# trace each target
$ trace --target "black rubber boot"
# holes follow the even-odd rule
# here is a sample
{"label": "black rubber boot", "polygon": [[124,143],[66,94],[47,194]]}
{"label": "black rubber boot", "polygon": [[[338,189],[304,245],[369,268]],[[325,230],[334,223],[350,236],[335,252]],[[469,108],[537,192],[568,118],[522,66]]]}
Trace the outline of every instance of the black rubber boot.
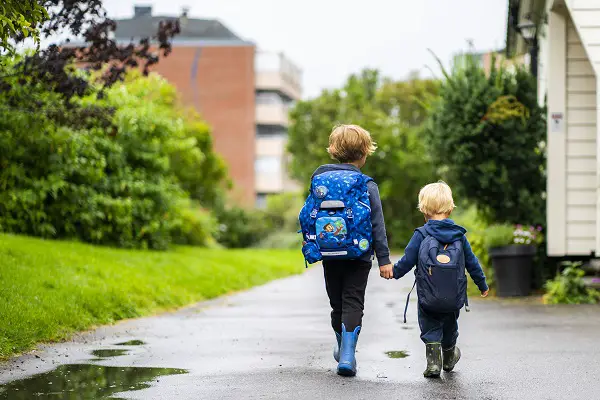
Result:
{"label": "black rubber boot", "polygon": [[460,359],[461,355],[460,349],[456,346],[451,348],[443,351],[443,370],[447,372],[451,372],[454,368],[457,363]]}
{"label": "black rubber boot", "polygon": [[440,376],[442,367],[442,358],[441,343],[430,343],[426,345],[426,351],[427,367],[423,374],[427,378],[436,378]]}

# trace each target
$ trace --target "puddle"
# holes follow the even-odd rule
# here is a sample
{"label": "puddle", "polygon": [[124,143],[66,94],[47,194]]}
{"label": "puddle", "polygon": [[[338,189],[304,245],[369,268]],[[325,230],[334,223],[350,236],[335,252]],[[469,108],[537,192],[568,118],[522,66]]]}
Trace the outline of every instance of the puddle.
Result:
{"label": "puddle", "polygon": [[92,355],[99,358],[106,358],[122,356],[127,354],[129,350],[121,349],[98,349],[100,350],[96,350],[92,351]]}
{"label": "puddle", "polygon": [[406,351],[388,351],[384,353],[390,358],[395,359],[405,358],[409,356],[409,353]]}
{"label": "puddle", "polygon": [[82,364],[74,364],[70,365],[64,365],[52,371],[34,376],[21,380],[14,381],[0,386],[0,399],[5,400],[52,399],[112,399],[114,394],[139,390],[150,387],[150,382],[156,381],[159,376],[184,374],[189,372],[181,369],[163,368],[117,367],[111,367]]}
{"label": "puddle", "polygon": [[141,340],[130,340],[130,341],[119,343],[115,344],[121,346],[139,346],[144,345],[147,343]]}

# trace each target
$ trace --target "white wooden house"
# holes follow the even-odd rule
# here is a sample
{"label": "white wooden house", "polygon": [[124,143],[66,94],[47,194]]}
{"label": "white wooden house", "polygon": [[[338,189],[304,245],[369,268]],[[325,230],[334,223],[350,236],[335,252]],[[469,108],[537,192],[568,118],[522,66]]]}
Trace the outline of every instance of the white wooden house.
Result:
{"label": "white wooden house", "polygon": [[[533,0],[511,1],[511,5],[519,7],[518,18],[535,19],[540,28],[538,76],[540,101],[547,100],[548,112],[547,155],[547,243],[549,256],[563,257],[600,255],[600,180],[599,149],[600,145],[598,121],[600,94],[598,74],[600,70],[600,0]],[[518,39],[512,42],[517,47],[524,44]]]}

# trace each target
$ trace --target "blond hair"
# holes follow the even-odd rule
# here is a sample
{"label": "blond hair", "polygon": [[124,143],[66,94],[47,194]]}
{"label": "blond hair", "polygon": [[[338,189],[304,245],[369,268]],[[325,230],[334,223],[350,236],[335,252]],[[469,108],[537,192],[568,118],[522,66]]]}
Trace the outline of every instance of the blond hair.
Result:
{"label": "blond hair", "polygon": [[332,158],[342,163],[348,163],[357,161],[362,159],[366,156],[373,154],[377,147],[375,142],[373,141],[369,132],[363,128],[357,125],[346,125],[342,124],[334,127],[329,138],[329,147],[326,149]]}
{"label": "blond hair", "polygon": [[449,215],[454,210],[455,206],[452,195],[452,190],[444,181],[439,181],[436,183],[432,183],[425,186],[420,190],[418,198],[419,202],[418,207],[419,211],[426,216],[445,215]]}

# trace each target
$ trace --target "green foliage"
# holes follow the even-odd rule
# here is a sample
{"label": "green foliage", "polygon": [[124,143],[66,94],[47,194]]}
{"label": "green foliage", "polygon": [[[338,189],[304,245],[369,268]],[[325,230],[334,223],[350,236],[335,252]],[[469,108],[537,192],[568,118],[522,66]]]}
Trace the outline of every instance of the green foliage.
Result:
{"label": "green foliage", "polygon": [[39,45],[39,32],[38,25],[48,18],[48,14],[45,8],[41,5],[39,1],[11,0],[3,0],[0,6],[0,51],[7,50],[12,53],[15,49],[11,43],[11,39],[17,36],[32,37]]}
{"label": "green foliage", "polygon": [[580,267],[582,263],[566,263],[566,268],[552,280],[548,281],[545,286],[547,292],[543,298],[544,304],[597,304],[600,300],[600,293],[596,290],[587,287],[582,279],[585,273]]}
{"label": "green foliage", "polygon": [[2,263],[0,281],[0,359],[32,349],[37,343],[67,339],[75,332],[124,319],[147,315],[262,284],[271,280],[301,272],[305,266],[300,251],[266,250],[230,250],[178,247],[171,251],[165,252],[114,249],[69,242],[51,241],[0,234],[0,259]]}
{"label": "green foliage", "polygon": [[486,231],[486,243],[489,248],[501,247],[511,245],[528,245],[539,246],[543,241],[543,236],[540,231],[541,227],[528,226],[503,224],[496,224],[489,227]]}
{"label": "green foliage", "polygon": [[512,225],[504,224],[497,224],[489,227],[486,231],[486,235],[485,244],[488,249],[512,245],[514,240],[514,229]]}
{"label": "green foliage", "polygon": [[[115,86],[107,91],[103,100],[98,100],[95,95],[75,100],[90,109],[114,110],[114,114],[91,114],[83,124],[71,124],[69,117],[73,107],[63,103],[46,88],[33,85],[22,86],[21,91],[0,95],[0,231],[52,238],[75,238],[87,242],[125,247],[164,249],[171,243],[174,234],[186,243],[209,243],[209,227],[200,228],[200,218],[195,218],[194,227],[182,227],[183,222],[192,222],[192,214],[182,212],[180,205],[188,202],[188,196],[182,188],[196,188],[195,197],[210,203],[219,196],[225,172],[221,162],[210,147],[209,132],[196,117],[181,114],[175,89],[159,76],[143,78],[135,74],[123,84]],[[39,105],[39,113],[33,113],[22,108],[29,101]],[[206,181],[198,174],[185,176],[184,169],[207,172]]]}
{"label": "green foliage", "polygon": [[352,123],[360,125],[371,132],[379,147],[375,154],[369,158],[364,169],[378,183],[391,247],[404,247],[416,226],[422,225],[423,219],[416,209],[417,195],[421,187],[434,179],[433,168],[421,138],[419,125],[425,117],[423,102],[436,94],[438,83],[431,81],[423,81],[416,79],[406,82],[394,82],[382,80],[377,71],[365,70],[359,75],[352,75],[341,89],[323,91],[317,98],[299,102],[292,111],[288,148],[292,156],[291,169],[293,176],[308,185],[311,175],[319,165],[331,162],[326,150],[331,129],[336,123]]}
{"label": "green foliage", "polygon": [[515,73],[494,69],[486,76],[484,70],[471,60],[464,68],[456,69],[450,74],[445,73],[447,79],[442,84],[439,98],[431,103],[430,117],[425,131],[433,161],[460,198],[477,205],[483,216],[491,223],[498,222],[540,224],[545,222],[545,147],[546,123],[545,110],[537,104],[537,90],[535,77],[523,69],[518,69]]}
{"label": "green foliage", "polygon": [[[486,276],[486,280],[490,288],[494,288],[494,276],[493,271],[489,257],[487,242],[487,231],[488,227],[485,221],[479,214],[476,208],[472,206],[465,209],[459,209],[453,217],[456,223],[467,229],[467,237],[474,253],[478,259],[483,269]],[[476,290],[476,285],[469,285],[469,289]],[[473,292],[473,294],[478,294],[478,289]]]}
{"label": "green foliage", "polygon": [[302,247],[302,236],[296,232],[286,232],[282,233],[273,233],[266,237],[264,240],[260,241],[256,247],[261,248],[282,249],[286,249],[295,250],[299,252]]}
{"label": "green foliage", "polygon": [[303,205],[304,199],[301,194],[297,193],[283,193],[285,194],[271,195],[267,197],[266,207],[263,211],[264,219],[268,229],[274,233],[283,232],[296,233],[299,228],[298,216],[299,212]]}
{"label": "green foliage", "polygon": [[217,241],[222,245],[229,248],[245,248],[253,246],[268,234],[268,227],[265,222],[261,210],[247,210],[237,206],[230,206],[228,207],[220,207],[215,210],[219,223],[218,231],[216,237]]}
{"label": "green foliage", "polygon": [[218,247],[215,238],[218,227],[218,223],[214,215],[209,211],[203,208],[195,202],[192,202],[186,199],[174,210],[177,214],[177,220],[181,221],[173,231],[173,242],[180,245],[186,245],[208,247]]}

